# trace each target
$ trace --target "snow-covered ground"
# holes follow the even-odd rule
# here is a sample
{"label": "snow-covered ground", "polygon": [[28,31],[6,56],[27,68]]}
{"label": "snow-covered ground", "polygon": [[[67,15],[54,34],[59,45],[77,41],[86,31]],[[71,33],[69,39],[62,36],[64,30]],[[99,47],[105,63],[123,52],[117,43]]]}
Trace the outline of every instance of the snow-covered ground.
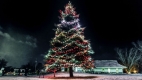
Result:
{"label": "snow-covered ground", "polygon": [[[56,73],[56,77],[59,77],[56,79],[51,79],[53,76],[53,74],[49,74],[44,76],[44,78],[42,78],[42,75],[40,79],[39,76],[27,76],[29,77],[20,76],[14,77],[16,76],[4,76],[0,77],[0,80],[142,80],[142,74],[138,74],[124,75],[114,75],[100,74],[95,74],[81,73],[74,73],[74,76],[77,77],[89,77],[87,78],[78,78],[72,79],[66,78],[70,76],[69,75],[68,73]],[[59,78],[62,77],[67,77],[63,79],[64,78]]]}

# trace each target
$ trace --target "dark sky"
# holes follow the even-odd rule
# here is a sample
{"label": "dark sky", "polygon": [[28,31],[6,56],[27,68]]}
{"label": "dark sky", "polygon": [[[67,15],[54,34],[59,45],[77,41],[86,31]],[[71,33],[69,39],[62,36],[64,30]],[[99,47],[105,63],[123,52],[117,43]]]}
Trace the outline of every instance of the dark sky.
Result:
{"label": "dark sky", "polygon": [[[49,41],[55,36],[54,33],[53,29],[55,29],[54,23],[55,24],[56,24],[60,23],[58,18],[59,14],[59,9],[64,10],[64,6],[68,3],[68,0],[53,0],[39,1],[41,0],[34,1],[16,0],[18,1],[10,0],[0,0],[0,53],[2,58],[4,58],[8,59],[12,56],[16,56],[10,59],[11,60],[14,58],[16,61],[15,57],[22,62],[28,62],[25,60],[34,60],[37,58],[38,61],[42,61],[43,58],[42,58],[46,51],[48,51],[49,47]],[[85,32],[85,38],[90,40],[91,41],[91,45],[93,49],[95,52],[94,56],[93,54],[94,59],[116,59],[116,53],[114,50],[114,48],[118,47],[122,48],[131,47],[131,42],[135,42],[142,39],[142,33],[141,28],[142,24],[142,1],[140,0],[94,0],[96,1],[90,0],[70,0],[72,3],[76,8],[76,12],[80,14],[80,23],[82,27],[86,27]],[[9,57],[6,57],[6,54],[9,55]],[[10,39],[11,41],[7,41]],[[29,57],[28,59],[25,57]],[[15,42],[12,41],[13,39]],[[13,64],[15,64],[14,61]],[[15,43],[18,42],[20,43]]]}

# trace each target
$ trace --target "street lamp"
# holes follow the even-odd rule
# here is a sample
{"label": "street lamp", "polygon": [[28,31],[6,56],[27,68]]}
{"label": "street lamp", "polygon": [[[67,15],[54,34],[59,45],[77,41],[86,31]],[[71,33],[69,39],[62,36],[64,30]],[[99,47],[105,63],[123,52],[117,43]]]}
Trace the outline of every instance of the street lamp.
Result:
{"label": "street lamp", "polygon": [[35,64],[35,73],[36,71],[36,67],[37,63],[37,59],[36,57]]}

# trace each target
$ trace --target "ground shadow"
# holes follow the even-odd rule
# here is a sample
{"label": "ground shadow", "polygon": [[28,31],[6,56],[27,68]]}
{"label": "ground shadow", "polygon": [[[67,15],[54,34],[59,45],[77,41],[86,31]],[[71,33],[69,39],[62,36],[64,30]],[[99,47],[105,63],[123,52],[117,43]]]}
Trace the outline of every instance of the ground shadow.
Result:
{"label": "ground shadow", "polygon": [[89,79],[94,78],[98,78],[98,76],[81,76],[83,77],[79,76],[76,76],[72,77],[50,77],[50,79]]}

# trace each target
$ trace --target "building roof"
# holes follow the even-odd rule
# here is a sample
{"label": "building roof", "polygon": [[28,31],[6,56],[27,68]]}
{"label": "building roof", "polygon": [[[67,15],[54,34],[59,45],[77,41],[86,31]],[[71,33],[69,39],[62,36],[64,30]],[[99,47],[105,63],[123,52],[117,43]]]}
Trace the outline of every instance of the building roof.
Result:
{"label": "building roof", "polygon": [[116,61],[118,60],[95,60],[95,67],[116,67],[127,68],[125,66],[121,65]]}

